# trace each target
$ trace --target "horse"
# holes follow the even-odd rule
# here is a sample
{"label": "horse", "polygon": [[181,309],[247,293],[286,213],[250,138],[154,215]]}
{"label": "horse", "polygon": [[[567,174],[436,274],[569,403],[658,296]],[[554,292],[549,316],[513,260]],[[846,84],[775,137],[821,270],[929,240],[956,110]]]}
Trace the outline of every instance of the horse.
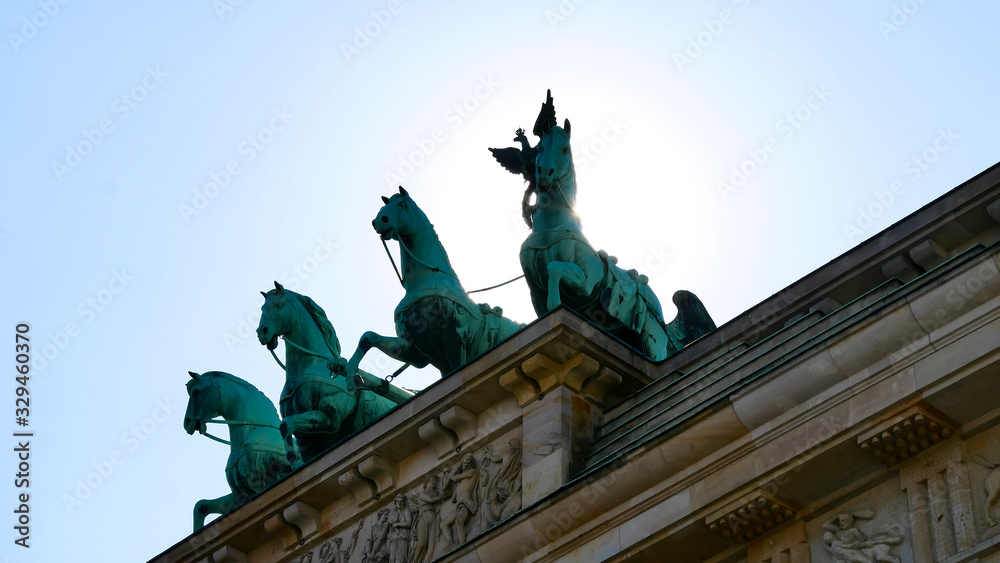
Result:
{"label": "horse", "polygon": [[[377,387],[379,394],[368,388],[356,388],[345,377],[345,362],[340,355],[340,345],[335,331],[325,312],[310,298],[287,289],[274,281],[275,288],[263,294],[265,300],[257,332],[259,342],[273,352],[279,337],[285,340],[285,383],[278,403],[282,419],[279,429],[285,445],[286,457],[290,461],[301,456],[304,463],[309,461],[337,442],[365,426],[409,397],[409,393],[385,384],[378,386],[372,383],[367,387]],[[381,381],[368,374],[369,379]]]}
{"label": "horse", "polygon": [[[673,300],[678,309],[677,317],[669,323],[665,323],[659,300],[648,285],[648,278],[633,270],[625,270],[617,266],[617,259],[603,251],[595,251],[584,235],[580,221],[574,210],[577,191],[575,171],[570,143],[571,125],[568,118],[560,128],[557,124],[550,90],[532,131],[541,139],[535,147],[529,147],[520,129],[516,140],[522,140],[523,149],[491,149],[495,157],[506,169],[533,175],[527,191],[534,192],[535,202],[530,203],[527,192],[522,204],[531,233],[522,244],[519,257],[535,311],[540,316],[564,304],[615,335],[653,360],[664,360],[697,338],[716,328],[705,307],[695,295],[683,290],[675,292]],[[525,161],[534,156],[533,165]]]}
{"label": "horse", "polygon": [[418,367],[433,365],[444,376],[482,354],[525,326],[502,316],[502,309],[474,303],[462,286],[432,224],[406,191],[402,187],[391,198],[381,197],[384,204],[371,224],[382,240],[396,240],[400,247],[401,274],[400,280],[405,290],[404,296],[393,312],[397,337],[383,336],[371,331],[363,334],[347,368],[349,374],[355,373],[362,358],[373,346],[398,361]]}
{"label": "horse", "polygon": [[[226,443],[206,432],[206,424],[210,422],[223,422],[229,425],[230,451],[225,473],[231,492],[219,498],[198,500],[193,509],[193,527],[195,532],[203,527],[208,514],[223,514],[260,492],[293,470],[293,465],[287,462],[281,436],[278,430],[279,419],[273,403],[252,384],[225,372],[211,371],[203,374],[189,372],[191,378],[186,385],[189,398],[182,426],[189,435],[197,432]],[[212,420],[220,415],[225,421]]]}

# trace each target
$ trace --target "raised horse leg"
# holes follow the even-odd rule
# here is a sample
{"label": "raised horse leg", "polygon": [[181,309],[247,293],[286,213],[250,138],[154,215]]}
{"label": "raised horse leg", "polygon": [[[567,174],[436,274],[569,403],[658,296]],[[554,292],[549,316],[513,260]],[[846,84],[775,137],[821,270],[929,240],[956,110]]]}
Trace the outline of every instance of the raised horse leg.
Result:
{"label": "raised horse leg", "polygon": [[234,492],[216,499],[207,499],[199,500],[195,505],[193,511],[193,530],[196,532],[204,527],[206,517],[210,514],[224,514],[230,510],[235,503],[237,494]]}
{"label": "raised horse leg", "polygon": [[603,276],[603,267],[599,258],[595,255],[592,260],[583,260],[580,264],[571,262],[553,261],[547,264],[548,289],[546,305],[550,312],[562,303],[560,292],[561,285],[575,294],[585,297],[591,294]]}
{"label": "raised horse leg", "polygon": [[347,380],[358,388],[367,388],[358,371],[360,362],[368,351],[374,347],[394,359],[411,365],[418,368],[428,366],[429,360],[420,351],[407,340],[399,337],[387,337],[368,330],[362,335],[357,348],[347,364]]}

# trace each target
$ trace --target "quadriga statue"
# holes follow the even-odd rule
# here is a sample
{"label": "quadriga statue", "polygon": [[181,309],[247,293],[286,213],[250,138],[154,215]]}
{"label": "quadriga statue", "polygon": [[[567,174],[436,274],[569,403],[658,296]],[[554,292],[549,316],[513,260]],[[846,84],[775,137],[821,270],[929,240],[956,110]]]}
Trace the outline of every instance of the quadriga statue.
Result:
{"label": "quadriga statue", "polygon": [[274,289],[262,294],[265,300],[257,333],[260,343],[273,352],[279,337],[285,341],[285,382],[279,403],[282,420],[279,428],[289,462],[300,457],[306,463],[345,437],[366,426],[386,412],[413,395],[365,373],[366,385],[357,387],[346,379],[345,362],[340,355],[340,345],[333,326],[323,309],[310,298],[287,289],[276,282]]}
{"label": "quadriga statue", "polygon": [[490,149],[497,161],[509,171],[524,176],[528,183],[522,202],[523,215],[532,232],[521,246],[520,259],[536,313],[540,316],[564,304],[617,336],[653,360],[662,360],[677,352],[687,344],[714,329],[715,325],[701,301],[692,293],[682,290],[675,292],[672,299],[678,310],[676,318],[669,323],[665,322],[659,301],[647,282],[648,278],[633,270],[625,270],[617,266],[617,259],[603,251],[595,251],[583,234],[580,220],[574,210],[577,190],[570,140],[572,130],[568,119],[561,128],[557,124],[550,90],[533,127],[533,134],[541,139],[534,147],[530,146],[523,130],[519,129],[515,138],[522,148]]}
{"label": "quadriga statue", "polygon": [[[286,459],[281,436],[278,430],[279,420],[273,403],[252,384],[225,372],[211,371],[203,374],[189,372],[191,379],[187,382],[188,402],[183,423],[185,431],[189,434],[198,432],[216,440],[231,445],[225,473],[231,492],[217,499],[204,499],[197,502],[193,511],[193,531],[201,530],[208,514],[224,514],[266,488],[293,470],[293,466]],[[229,425],[229,442],[215,437],[206,430],[209,422]]]}
{"label": "quadriga statue", "polygon": [[462,286],[445,250],[428,218],[401,186],[398,193],[382,199],[384,204],[371,224],[383,240],[396,240],[400,247],[401,274],[399,278],[406,292],[394,312],[396,337],[383,336],[370,331],[364,333],[348,364],[347,372],[354,375],[366,351],[374,347],[395,359],[417,367],[432,365],[445,375],[490,349],[524,326],[502,316],[502,310],[473,302]]}

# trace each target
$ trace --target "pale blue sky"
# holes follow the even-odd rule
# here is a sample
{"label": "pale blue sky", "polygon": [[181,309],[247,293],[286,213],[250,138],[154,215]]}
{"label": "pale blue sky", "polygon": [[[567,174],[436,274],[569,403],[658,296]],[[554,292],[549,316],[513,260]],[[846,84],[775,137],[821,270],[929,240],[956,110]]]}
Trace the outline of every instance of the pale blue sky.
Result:
{"label": "pale blue sky", "polygon": [[[676,288],[697,292],[720,325],[998,161],[1000,39],[994,31],[1000,10],[992,1],[856,1],[807,3],[720,0],[700,3],[565,1],[485,3],[386,1],[343,3],[249,0],[218,14],[220,2],[68,2],[37,0],[0,6],[4,150],[0,151],[4,201],[0,208],[0,289],[5,297],[0,322],[12,343],[15,323],[30,322],[34,361],[31,383],[31,549],[14,546],[12,509],[17,492],[8,478],[0,489],[0,553],[13,562],[80,560],[145,561],[188,535],[193,502],[225,494],[225,446],[182,432],[186,371],[224,370],[241,376],[276,400],[283,374],[253,337],[263,291],[276,280],[311,296],[328,311],[348,355],[364,330],[392,333],[392,311],[403,293],[369,223],[399,177],[435,225],[466,288],[486,287],[520,274],[517,251],[527,231],[520,219],[521,182],[494,162],[485,148],[511,145],[517,127],[530,129],[548,87],[552,89],[558,117],[572,120],[581,214],[590,241],[648,275],[666,308]],[[478,296],[524,323],[535,318],[521,283]],[[0,387],[8,412],[0,416],[0,435],[15,432],[12,381]],[[420,389],[438,377],[433,369],[405,371],[399,383]],[[11,437],[0,443],[0,473],[17,467]],[[227,188],[201,202],[205,186],[230,166]],[[366,368],[383,376],[396,366],[372,353]],[[721,188],[740,166],[751,172],[743,185]],[[920,169],[911,159],[925,154],[935,162]],[[106,477],[98,472],[112,457],[120,461]]]}

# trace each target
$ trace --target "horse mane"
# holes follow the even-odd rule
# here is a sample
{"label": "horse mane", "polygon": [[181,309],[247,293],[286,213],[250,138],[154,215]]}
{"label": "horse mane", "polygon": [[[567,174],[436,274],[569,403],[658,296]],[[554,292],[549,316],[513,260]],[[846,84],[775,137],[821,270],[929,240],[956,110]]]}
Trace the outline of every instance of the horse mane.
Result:
{"label": "horse mane", "polygon": [[199,378],[206,377],[217,377],[242,387],[251,393],[251,395],[271,406],[277,417],[277,411],[274,407],[274,403],[261,391],[257,387],[245,380],[227,372],[217,371],[211,371],[200,374]]}
{"label": "horse mane", "polygon": [[332,323],[323,309],[314,301],[309,297],[284,288],[284,291],[292,295],[301,303],[317,326],[320,331],[327,346],[335,358],[341,358],[341,349],[339,341]]}
{"label": "horse mane", "polygon": [[413,200],[409,195],[395,194],[389,199],[404,198],[411,204],[410,209],[413,213],[417,215],[419,219],[426,223],[435,242],[440,249],[443,260],[451,275],[458,278],[450,262],[450,259],[438,235],[434,226],[423,211]]}

